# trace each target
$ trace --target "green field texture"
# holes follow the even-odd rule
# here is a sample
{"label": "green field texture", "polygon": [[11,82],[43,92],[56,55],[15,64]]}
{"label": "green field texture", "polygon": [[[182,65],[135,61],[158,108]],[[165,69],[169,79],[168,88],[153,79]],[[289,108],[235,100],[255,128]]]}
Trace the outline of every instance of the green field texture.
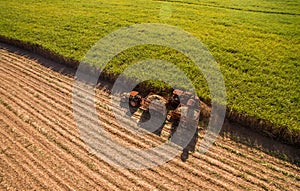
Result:
{"label": "green field texture", "polygon": [[[43,0],[0,0],[0,35],[30,43],[38,44],[61,55],[78,60],[82,59],[89,49],[102,37],[118,29],[135,24],[150,23],[160,23],[175,26],[184,30],[193,35],[206,46],[219,64],[225,80],[228,99],[228,106],[232,109],[262,119],[268,120],[276,126],[284,126],[296,132],[300,132],[300,36],[300,0],[294,0],[174,0],[168,1],[156,0]],[[205,79],[189,59],[174,50],[164,47],[152,45],[134,47],[123,52],[113,59],[105,71],[120,74],[129,65],[143,59],[152,58],[167,60],[179,66],[193,81],[200,97],[209,99],[210,97]],[[154,86],[163,86],[158,82],[154,82]]]}

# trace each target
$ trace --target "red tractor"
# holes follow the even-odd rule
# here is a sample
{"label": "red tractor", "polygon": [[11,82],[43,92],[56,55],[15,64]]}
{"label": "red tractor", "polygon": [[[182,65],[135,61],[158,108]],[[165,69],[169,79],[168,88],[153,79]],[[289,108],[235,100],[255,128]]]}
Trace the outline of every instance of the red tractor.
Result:
{"label": "red tractor", "polygon": [[124,103],[128,101],[129,98],[129,104],[130,106],[135,108],[140,107],[141,103],[143,99],[141,95],[138,94],[140,93],[136,91],[132,91],[129,93],[123,93],[121,97],[121,102],[123,102]]}
{"label": "red tractor", "polygon": [[[171,111],[170,118],[173,121],[179,121],[181,117],[182,114],[183,116],[182,120],[189,122],[187,121],[192,121],[197,119],[198,118],[199,118],[200,111],[199,107],[196,107],[196,103],[197,99],[190,98],[185,104],[182,103],[178,105],[178,106],[175,110]],[[190,110],[192,110],[193,113],[187,112]]]}
{"label": "red tractor", "polygon": [[[190,151],[194,152],[195,150],[196,143],[198,138],[198,123],[200,115],[200,101],[198,97],[189,92],[182,92],[180,97],[181,101],[178,105],[176,109],[171,111],[170,118],[173,122],[172,124],[171,133],[169,139],[179,145],[183,146],[183,152],[181,156],[182,161],[186,161],[188,157]],[[195,132],[187,137],[191,140],[186,144],[188,145],[183,145],[181,144],[185,142],[184,139],[186,138],[185,131],[190,132]],[[175,132],[176,131],[179,136],[179,139],[178,137],[173,140],[172,139],[172,137]]]}
{"label": "red tractor", "polygon": [[195,98],[198,97],[192,94],[194,93],[190,92],[186,92],[178,89],[175,89],[173,92],[173,94],[170,98],[168,102],[169,107],[172,109],[176,109],[178,107],[180,103],[186,105],[187,101],[192,98],[195,97]]}
{"label": "red tractor", "polygon": [[126,103],[128,100],[130,106],[135,108],[139,108],[145,111],[147,111],[150,109],[154,110],[158,112],[162,112],[165,110],[165,106],[166,106],[168,102],[164,97],[151,93],[147,96],[144,98],[136,91],[132,91],[129,93],[123,93],[121,97],[121,102]]}
{"label": "red tractor", "polygon": [[[198,97],[191,92],[185,92],[181,90],[175,89],[172,96],[169,100],[169,106],[173,109],[175,110],[171,111],[171,117],[170,115],[171,120],[175,121],[179,121],[182,113],[186,119],[185,113],[186,113],[188,108],[195,108],[195,112],[194,110],[196,116],[200,114],[199,105],[200,101]],[[198,108],[197,105],[197,101],[198,103]]]}
{"label": "red tractor", "polygon": [[[189,151],[194,151],[198,136],[198,128],[197,128],[200,112],[200,107],[199,109],[200,102],[199,98],[194,94],[190,92],[186,92],[178,89],[175,89],[172,96],[168,100],[161,96],[151,93],[144,98],[136,91],[131,91],[133,92],[123,94],[121,100],[124,103],[129,102],[130,107],[136,110],[139,108],[144,111],[140,117],[140,123],[141,127],[155,134],[160,135],[163,128],[164,124],[160,124],[161,120],[165,122],[167,111],[167,107],[171,110],[169,119],[173,121],[169,139],[177,144],[181,146],[181,142],[184,142],[185,136],[186,131],[196,132],[192,135],[191,139],[187,145],[183,145],[183,152],[180,158],[184,161],[186,161],[188,157]],[[172,136],[176,130],[178,133],[179,137],[175,138],[175,140],[172,140]],[[148,124],[147,121],[153,117],[153,125],[152,122]],[[161,126],[157,126],[156,122]]]}
{"label": "red tractor", "polygon": [[[186,112],[187,108],[194,108],[195,105],[196,107],[196,102],[200,102],[198,97],[192,93],[191,92],[187,92],[177,89],[175,89],[172,96],[168,100],[161,96],[153,93],[151,93],[144,98],[140,95],[138,91],[132,91],[129,93],[123,93],[121,97],[121,102],[126,103],[128,100],[129,102],[130,107],[135,108],[139,108],[143,110],[144,111],[149,111],[149,109],[159,114],[159,113],[163,114],[166,113],[166,109],[167,107],[172,110],[171,112],[170,119],[174,121],[179,121],[182,113],[184,115],[186,120],[188,120],[187,115],[186,117],[184,113]],[[199,108],[195,110],[195,114],[193,114],[197,116],[200,113]]]}

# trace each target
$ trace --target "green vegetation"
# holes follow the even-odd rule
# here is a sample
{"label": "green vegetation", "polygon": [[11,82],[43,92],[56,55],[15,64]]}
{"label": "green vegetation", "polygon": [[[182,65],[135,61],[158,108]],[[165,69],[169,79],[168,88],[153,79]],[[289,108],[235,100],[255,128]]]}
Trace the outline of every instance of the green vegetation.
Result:
{"label": "green vegetation", "polygon": [[[267,120],[278,126],[285,126],[296,132],[300,132],[300,78],[300,29],[300,0],[294,0],[172,0],[168,1],[148,0],[41,0],[1,0],[0,5],[0,35],[32,43],[41,45],[50,50],[67,57],[79,60],[83,57],[93,44],[106,35],[113,31],[123,27],[139,23],[162,23],[177,26],[192,34],[205,44],[220,65],[225,79],[229,107],[237,111],[241,112]],[[140,46],[123,52],[114,59],[106,71],[120,74],[126,66],[139,60],[147,58],[157,58],[171,61],[181,67],[193,81],[198,89],[200,97],[209,98],[205,80],[201,76],[194,68],[193,64],[188,59],[172,50],[163,47],[153,46]],[[162,6],[170,5],[166,15],[161,17],[160,11]]]}

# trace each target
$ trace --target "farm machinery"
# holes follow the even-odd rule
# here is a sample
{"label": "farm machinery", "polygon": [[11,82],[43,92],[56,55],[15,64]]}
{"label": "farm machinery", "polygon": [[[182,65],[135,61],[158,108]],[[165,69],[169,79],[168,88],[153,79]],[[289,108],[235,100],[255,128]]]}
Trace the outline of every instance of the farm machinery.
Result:
{"label": "farm machinery", "polygon": [[131,91],[133,92],[123,94],[121,98],[121,102],[125,103],[129,103],[129,108],[131,113],[133,113],[138,110],[136,109],[140,109],[143,111],[141,116],[140,117],[139,122],[139,126],[143,128],[148,131],[152,132],[158,135],[160,135],[162,129],[164,125],[164,123],[166,119],[166,112],[167,114],[166,106],[168,102],[168,100],[161,96],[156,94],[151,93],[147,95],[147,96],[143,98],[137,91]]}
{"label": "farm machinery", "polygon": [[[141,109],[143,113],[140,119],[140,121],[144,122],[150,119],[150,114],[153,121],[149,124],[143,124],[142,127],[143,128],[158,135],[161,133],[164,124],[157,129],[154,130],[150,125],[155,126],[161,122],[167,119],[172,122],[172,126],[169,139],[173,142],[183,147],[183,152],[181,158],[184,162],[188,157],[188,151],[195,151],[195,145],[197,141],[198,130],[197,127],[199,119],[200,113],[200,107],[199,109],[200,101],[198,96],[190,92],[183,91],[175,88],[171,97],[167,99],[165,97],[152,93],[143,98],[137,91],[131,91],[133,92],[123,94],[121,98],[121,102],[129,102],[129,106],[132,108]],[[190,140],[188,144],[184,141],[185,137],[189,137]],[[172,137],[176,131],[177,135],[175,138]],[[167,118],[168,109],[170,111]]]}
{"label": "farm machinery", "polygon": [[138,91],[131,91],[130,93],[126,93],[122,94],[121,98],[121,102],[126,103],[129,99],[129,106],[135,108],[139,108],[146,112],[152,110],[157,113],[163,114],[166,113],[166,109],[171,111],[169,116],[169,120],[174,121],[179,121],[182,115],[182,120],[188,122],[192,120],[196,120],[199,116],[200,112],[199,107],[200,100],[197,96],[190,92],[186,92],[178,89],[174,89],[172,96],[168,99],[162,96],[152,93],[149,94],[144,98],[140,95]]}
{"label": "farm machinery", "polygon": [[[176,108],[170,112],[170,119],[173,123],[170,134],[171,141],[183,147],[183,151],[181,155],[182,162],[187,160],[189,151],[194,152],[196,144],[198,137],[198,127],[197,129],[200,113],[200,107],[199,109],[200,102],[199,98],[191,92],[186,92],[179,90],[174,90],[171,98],[169,103],[171,107]],[[177,135],[173,140],[173,136],[176,131]],[[185,139],[190,139],[188,144]]]}
{"label": "farm machinery", "polygon": [[140,93],[136,91],[132,91],[129,93],[123,93],[121,97],[121,102],[125,103],[127,100],[128,98],[129,100],[129,105],[132,107],[138,107],[140,106],[143,99],[141,98],[143,97],[138,94]]}

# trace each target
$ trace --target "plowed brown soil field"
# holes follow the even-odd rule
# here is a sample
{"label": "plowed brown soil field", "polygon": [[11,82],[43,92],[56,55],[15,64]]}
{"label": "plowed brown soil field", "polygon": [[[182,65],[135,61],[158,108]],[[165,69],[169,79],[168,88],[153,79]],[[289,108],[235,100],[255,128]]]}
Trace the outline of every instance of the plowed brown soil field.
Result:
{"label": "plowed brown soil field", "polygon": [[[72,73],[72,69],[67,69],[42,58],[35,59],[17,49],[13,51],[1,45],[0,54],[0,160],[0,188],[4,190],[43,190],[47,189],[56,190],[157,190],[300,190],[299,167],[291,163],[281,160],[249,146],[221,137],[216,142],[205,155],[197,153],[191,154],[186,162],[182,162],[178,156],[164,165],[144,170],[132,170],[117,168],[98,158],[93,154],[81,139],[73,118],[72,101],[72,91],[74,79],[71,75],[63,73]],[[106,130],[111,133],[114,137],[125,144],[143,147],[150,145],[157,145],[165,141],[169,131],[167,126],[160,137],[152,134],[143,137],[139,137],[121,128],[115,119],[110,108],[115,106],[110,103],[110,96],[102,87],[97,92],[97,108],[100,121],[102,118]]]}

